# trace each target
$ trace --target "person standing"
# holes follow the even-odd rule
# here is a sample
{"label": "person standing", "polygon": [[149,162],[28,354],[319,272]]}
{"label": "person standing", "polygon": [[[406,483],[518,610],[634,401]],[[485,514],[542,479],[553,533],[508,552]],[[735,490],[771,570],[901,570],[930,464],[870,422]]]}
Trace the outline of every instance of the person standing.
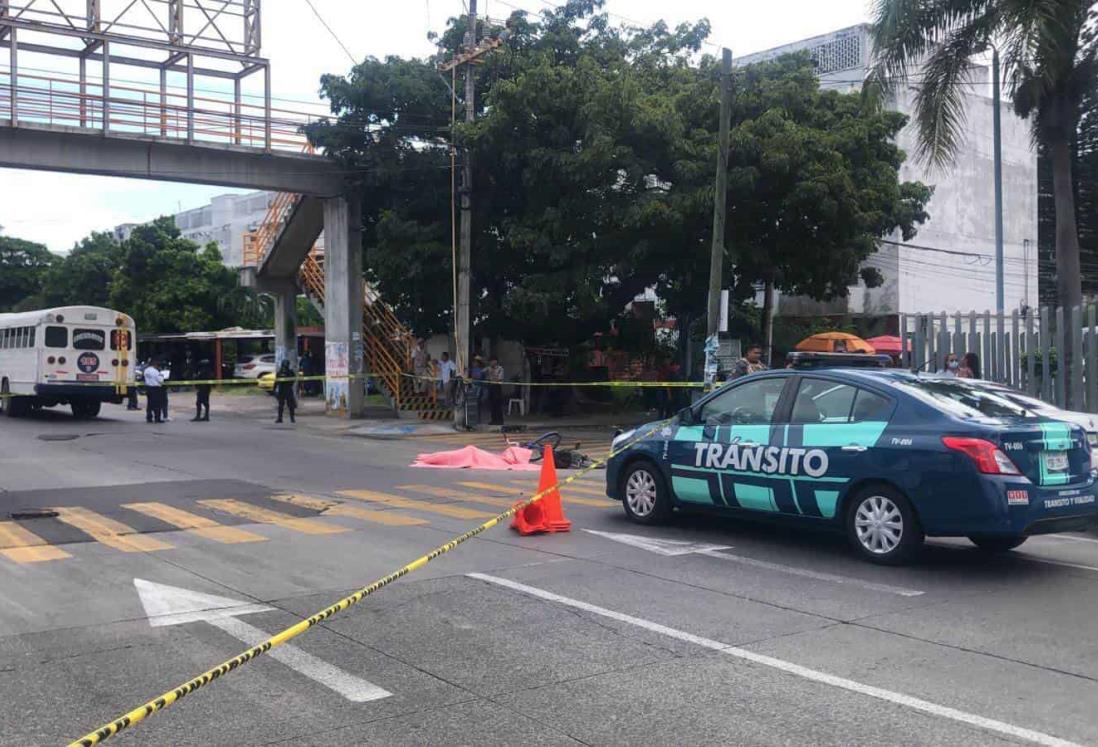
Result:
{"label": "person standing", "polygon": [[442,395],[445,407],[450,407],[453,401],[452,394],[452,382],[457,370],[456,365],[449,357],[448,352],[444,351],[441,354],[438,366],[438,385]]}
{"label": "person standing", "polygon": [[162,402],[163,386],[163,376],[159,369],[157,360],[153,358],[145,368],[143,374],[144,385],[146,394],[146,421],[150,423],[154,422],[159,423],[163,422],[163,406]]}
{"label": "person standing", "polygon": [[[209,422],[209,403],[212,386],[207,383],[198,383],[196,387],[196,414],[191,422]],[[195,372],[195,378],[201,382],[206,382],[213,379],[213,372],[209,359],[201,359]]]}
{"label": "person standing", "polygon": [[288,360],[284,360],[278,370],[275,386],[278,404],[278,413],[275,423],[283,423],[284,408],[288,408],[291,423],[296,423],[295,414],[296,407],[295,384],[295,374]]}
{"label": "person standing", "polygon": [[428,369],[430,358],[423,338],[417,338],[413,351],[412,356],[414,378],[414,389],[416,393],[422,393],[425,389],[427,385]]}
{"label": "person standing", "polygon": [[981,379],[979,357],[974,352],[969,352],[964,355],[957,376],[964,378]]}
{"label": "person standing", "polygon": [[484,377],[488,387],[488,398],[490,414],[490,424],[503,426],[503,393],[504,369],[499,363],[497,358],[492,357],[485,372]]}
{"label": "person standing", "polygon": [[942,373],[946,376],[953,377],[960,377],[960,362],[958,357],[955,353],[951,353],[946,356],[944,369]]}
{"label": "person standing", "polygon": [[762,352],[762,347],[757,344],[751,344],[747,348],[744,356],[735,362],[727,380],[732,380],[758,372],[767,370],[767,365],[761,360]]}
{"label": "person standing", "polygon": [[161,381],[161,389],[159,395],[162,419],[165,422],[170,422],[169,412],[168,389],[166,382],[170,379],[171,373],[171,365],[169,361],[161,360],[161,364],[159,370]]}

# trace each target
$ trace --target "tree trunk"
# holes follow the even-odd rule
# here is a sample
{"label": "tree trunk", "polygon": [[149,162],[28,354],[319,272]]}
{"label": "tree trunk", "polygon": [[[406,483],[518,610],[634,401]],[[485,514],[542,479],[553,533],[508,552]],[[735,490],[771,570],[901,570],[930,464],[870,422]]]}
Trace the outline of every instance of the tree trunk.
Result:
{"label": "tree trunk", "polygon": [[1058,302],[1060,306],[1069,307],[1081,304],[1081,286],[1080,253],[1075,211],[1075,199],[1072,172],[1072,156],[1070,142],[1063,141],[1049,144],[1049,151],[1053,174],[1053,187],[1056,221],[1056,263]]}
{"label": "tree trunk", "polygon": [[763,340],[763,358],[768,366],[772,366],[773,317],[774,313],[774,285],[772,280],[766,280],[764,288],[763,304],[761,322],[761,333]]}
{"label": "tree trunk", "polygon": [[[1048,145],[1053,177],[1053,188],[1056,222],[1056,270],[1058,303],[1064,310],[1064,319],[1072,319],[1072,325],[1077,323],[1072,314],[1074,308],[1082,305],[1080,249],[1077,229],[1074,188],[1072,174],[1072,150],[1070,138],[1062,135]],[[1065,403],[1075,403],[1079,393],[1072,391],[1072,370],[1075,357],[1079,351],[1075,351],[1073,329],[1066,329],[1064,333],[1064,349],[1061,353],[1059,366],[1065,366]],[[1061,128],[1060,132],[1066,135],[1067,131]]]}

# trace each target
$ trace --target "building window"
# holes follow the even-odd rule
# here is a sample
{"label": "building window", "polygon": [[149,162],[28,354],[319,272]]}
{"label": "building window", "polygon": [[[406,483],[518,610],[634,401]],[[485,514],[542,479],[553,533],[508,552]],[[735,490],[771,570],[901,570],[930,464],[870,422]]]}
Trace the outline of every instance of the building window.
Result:
{"label": "building window", "polygon": [[835,39],[816,46],[811,49],[811,53],[816,66],[816,72],[821,75],[863,67],[862,38],[858,34]]}

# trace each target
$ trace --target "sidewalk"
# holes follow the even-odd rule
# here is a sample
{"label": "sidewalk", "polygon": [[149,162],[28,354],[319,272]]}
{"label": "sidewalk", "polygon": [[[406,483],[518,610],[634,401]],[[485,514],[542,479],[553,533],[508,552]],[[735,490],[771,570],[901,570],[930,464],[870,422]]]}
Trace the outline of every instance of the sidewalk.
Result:
{"label": "sidewalk", "polygon": [[[391,409],[384,407],[368,407],[365,418],[350,420],[326,415],[322,398],[303,398],[298,400],[297,418],[299,426],[326,434],[385,439],[399,439],[452,434],[457,432],[451,422],[394,417]],[[590,431],[611,432],[617,428],[625,429],[657,418],[656,413],[596,413],[588,415],[553,418],[543,414],[505,417],[507,432],[535,435],[550,431]],[[226,416],[258,421],[274,420],[277,410],[277,400],[265,394],[227,394],[214,392],[211,403],[211,417]],[[173,416],[180,417],[193,413],[193,394],[180,392],[172,397],[171,407]],[[470,433],[500,433],[499,427],[483,424]]]}

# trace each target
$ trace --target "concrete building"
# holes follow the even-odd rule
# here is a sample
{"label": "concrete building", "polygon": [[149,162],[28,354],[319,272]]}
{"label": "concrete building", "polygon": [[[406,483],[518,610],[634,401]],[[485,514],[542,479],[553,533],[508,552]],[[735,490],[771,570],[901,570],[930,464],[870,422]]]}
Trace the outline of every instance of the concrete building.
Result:
{"label": "concrete building", "polygon": [[[880,287],[851,286],[849,297],[822,304],[803,297],[779,297],[775,307],[778,315],[803,316],[831,314],[894,315],[898,313],[995,310],[995,259],[991,72],[987,67],[975,66],[966,96],[967,130],[953,167],[938,171],[915,160],[917,132],[911,121],[898,136],[898,145],[909,155],[899,177],[905,181],[920,181],[935,188],[927,210],[931,218],[918,229],[918,235],[905,245],[898,233],[879,245],[879,251],[865,263],[880,270],[886,282]],[[1004,306],[1007,311],[1037,304],[1037,154],[1032,147],[1028,122],[1015,116],[1008,102],[1001,105],[1003,176],[1004,247]],[[821,87],[847,92],[858,91],[872,62],[872,42],[868,25],[859,25],[739,58],[736,64],[744,65],[807,49],[816,61]],[[909,115],[913,114],[915,89],[904,87],[891,102],[892,109]]]}
{"label": "concrete building", "polygon": [[[243,239],[246,232],[253,230],[263,221],[274,193],[262,191],[243,194],[227,194],[214,197],[210,203],[204,206],[183,211],[173,216],[176,224],[183,236],[203,246],[212,241],[218,243],[225,266],[240,267],[242,263]],[[116,226],[111,232],[119,242],[127,240],[138,223]]]}

